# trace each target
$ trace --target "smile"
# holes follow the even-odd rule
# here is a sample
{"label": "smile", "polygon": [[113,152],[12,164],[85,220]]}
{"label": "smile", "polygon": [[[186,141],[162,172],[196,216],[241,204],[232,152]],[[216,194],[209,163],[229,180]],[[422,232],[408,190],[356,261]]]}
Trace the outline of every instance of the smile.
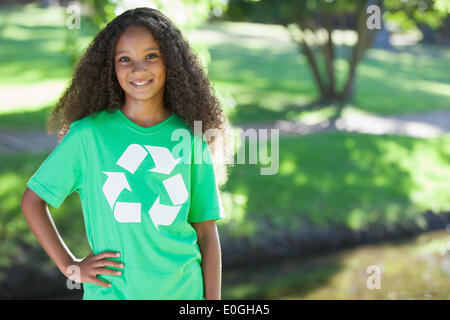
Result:
{"label": "smile", "polygon": [[145,82],[130,82],[131,85],[133,85],[133,87],[138,88],[142,88],[146,87],[152,83],[153,82],[153,78],[152,80]]}

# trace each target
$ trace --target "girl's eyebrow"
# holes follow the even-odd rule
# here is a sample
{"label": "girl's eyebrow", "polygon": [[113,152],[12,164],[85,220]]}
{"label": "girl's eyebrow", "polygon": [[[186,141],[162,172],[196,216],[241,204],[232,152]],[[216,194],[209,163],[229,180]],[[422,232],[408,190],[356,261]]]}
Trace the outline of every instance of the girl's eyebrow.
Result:
{"label": "girl's eyebrow", "polygon": [[[144,51],[148,51],[155,50],[160,51],[160,49],[154,47],[150,47],[143,50]],[[121,54],[124,53],[129,52],[126,50],[123,50],[119,51],[116,55],[116,56]]]}

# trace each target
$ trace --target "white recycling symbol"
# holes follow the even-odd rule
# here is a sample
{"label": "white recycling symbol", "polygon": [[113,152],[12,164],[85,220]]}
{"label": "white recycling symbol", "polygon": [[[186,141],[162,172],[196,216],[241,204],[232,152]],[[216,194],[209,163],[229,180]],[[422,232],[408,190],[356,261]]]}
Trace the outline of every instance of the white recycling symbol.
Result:
{"label": "white recycling symbol", "polygon": [[[181,159],[181,158],[174,160],[171,153],[167,148],[163,147],[134,144],[130,144],[116,163],[118,165],[132,174],[135,172],[145,158],[150,154],[155,164],[155,168],[148,170],[152,172],[169,175]],[[160,203],[160,196],[158,196],[148,212],[151,219],[157,230],[159,231],[159,225],[167,226],[172,224],[182,206],[188,200],[188,193],[181,174],[180,173],[163,180],[163,184],[170,198],[172,205],[165,205]],[[117,221],[123,223],[141,223],[141,203],[116,202],[121,192],[125,189],[132,191],[124,173],[122,172],[104,172],[108,177],[103,186],[103,192],[111,208],[114,212],[114,216]]]}

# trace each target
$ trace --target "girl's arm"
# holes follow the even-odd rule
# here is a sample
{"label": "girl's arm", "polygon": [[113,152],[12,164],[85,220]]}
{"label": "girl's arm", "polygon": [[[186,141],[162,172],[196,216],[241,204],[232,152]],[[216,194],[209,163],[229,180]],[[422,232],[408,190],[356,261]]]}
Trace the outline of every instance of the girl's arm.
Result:
{"label": "girl's arm", "polygon": [[204,294],[206,300],[221,300],[221,251],[219,238],[215,220],[202,221],[204,222],[192,223],[197,233],[198,245],[202,255],[202,265],[204,284]]}
{"label": "girl's arm", "polygon": [[27,187],[21,201],[21,208],[31,230],[34,234],[41,245],[63,274],[67,276],[66,271],[69,266],[76,260],[65,244],[58,232],[48,209],[46,202],[30,189]]}
{"label": "girl's arm", "polygon": [[120,275],[120,271],[112,270],[104,267],[111,267],[122,268],[125,266],[118,262],[107,259],[113,257],[119,257],[121,253],[106,251],[93,256],[93,251],[83,259],[76,259],[67,247],[58,232],[48,209],[47,203],[34,192],[27,187],[21,201],[21,208],[28,223],[32,231],[41,245],[63,274],[68,278],[72,275],[68,269],[71,265],[79,268],[79,277],[72,279],[76,282],[90,282],[100,286],[107,287],[112,285],[97,278],[97,274]]}

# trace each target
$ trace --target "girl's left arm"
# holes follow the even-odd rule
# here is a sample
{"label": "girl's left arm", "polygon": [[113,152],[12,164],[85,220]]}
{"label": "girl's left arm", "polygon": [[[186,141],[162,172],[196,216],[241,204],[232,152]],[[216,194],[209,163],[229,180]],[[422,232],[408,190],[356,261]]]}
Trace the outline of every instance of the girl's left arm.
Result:
{"label": "girl's left arm", "polygon": [[192,224],[197,233],[198,245],[202,255],[202,260],[203,280],[205,300],[221,300],[221,254],[220,241],[215,220],[208,220]]}

